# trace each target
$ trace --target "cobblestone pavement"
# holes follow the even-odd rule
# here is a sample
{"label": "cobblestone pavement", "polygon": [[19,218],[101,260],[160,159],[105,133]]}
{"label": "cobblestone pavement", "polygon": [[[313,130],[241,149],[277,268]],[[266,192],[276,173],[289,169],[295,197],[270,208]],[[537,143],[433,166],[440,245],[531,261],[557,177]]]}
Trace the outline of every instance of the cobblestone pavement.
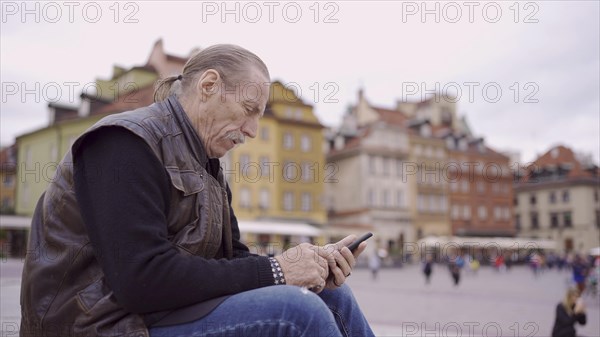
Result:
{"label": "cobblestone pavement", "polygon": [[[507,273],[499,273],[489,268],[482,268],[476,276],[463,272],[460,283],[456,288],[452,283],[449,273],[444,266],[435,265],[430,285],[425,285],[419,266],[414,265],[398,269],[382,269],[375,281],[367,269],[359,269],[354,271],[348,282],[374,330],[378,336],[549,336],[553,323],[555,307],[562,297],[571,277],[568,272],[548,271],[536,278],[526,267],[515,267]],[[20,279],[22,264],[20,260],[9,259],[0,261],[0,311],[1,337],[18,336]],[[578,333],[584,336],[600,336],[600,298],[587,295],[586,299],[588,322],[586,326],[578,326]]]}

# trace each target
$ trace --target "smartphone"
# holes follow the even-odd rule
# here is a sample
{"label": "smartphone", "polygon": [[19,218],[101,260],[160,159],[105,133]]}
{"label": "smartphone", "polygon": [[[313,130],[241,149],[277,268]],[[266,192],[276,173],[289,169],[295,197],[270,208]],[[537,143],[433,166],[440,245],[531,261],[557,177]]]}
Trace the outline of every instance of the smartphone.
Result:
{"label": "smartphone", "polygon": [[368,232],[347,246],[351,252],[354,252],[362,242],[368,239],[374,235],[370,232]]}

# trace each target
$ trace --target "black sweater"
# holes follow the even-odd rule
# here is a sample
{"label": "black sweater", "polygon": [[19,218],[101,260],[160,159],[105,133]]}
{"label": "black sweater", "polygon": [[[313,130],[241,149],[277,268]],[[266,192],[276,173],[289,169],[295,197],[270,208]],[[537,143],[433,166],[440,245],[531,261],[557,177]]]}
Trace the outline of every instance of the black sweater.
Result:
{"label": "black sweater", "polygon": [[583,325],[587,324],[586,323],[586,313],[581,313],[570,315],[567,312],[563,304],[559,303],[556,309],[556,317],[552,333],[552,337],[576,337],[576,331],[574,327],[575,323],[577,322]]}
{"label": "black sweater", "polygon": [[[247,247],[240,242],[237,221],[231,210],[233,237],[234,259],[208,259],[180,254],[167,237],[167,216],[171,208],[178,205],[170,205],[171,184],[166,170],[145,142],[137,136],[121,127],[105,127],[86,135],[78,152],[73,154],[74,168],[74,186],[81,213],[98,261],[104,272],[108,286],[112,289],[119,304],[131,312],[143,314],[175,309],[218,297],[274,284],[270,264],[267,258],[250,254]],[[214,176],[218,171],[218,160],[211,160],[207,169]],[[146,315],[146,322],[149,326],[155,320],[154,315]],[[231,191],[227,190],[231,207]]]}

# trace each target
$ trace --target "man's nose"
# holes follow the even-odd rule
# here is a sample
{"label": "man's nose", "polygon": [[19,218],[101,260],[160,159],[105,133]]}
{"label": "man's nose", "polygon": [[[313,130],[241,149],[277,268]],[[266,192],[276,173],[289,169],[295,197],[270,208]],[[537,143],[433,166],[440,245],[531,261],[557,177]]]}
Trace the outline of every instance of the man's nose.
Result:
{"label": "man's nose", "polygon": [[255,138],[257,133],[258,127],[258,118],[249,118],[244,124],[242,128],[242,132],[247,136],[251,138]]}

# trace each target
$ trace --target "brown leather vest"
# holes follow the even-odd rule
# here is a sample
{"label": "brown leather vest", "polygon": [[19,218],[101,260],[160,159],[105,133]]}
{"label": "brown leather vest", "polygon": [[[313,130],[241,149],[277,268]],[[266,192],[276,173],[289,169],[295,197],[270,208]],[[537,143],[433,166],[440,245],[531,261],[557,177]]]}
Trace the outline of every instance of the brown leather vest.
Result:
{"label": "brown leather vest", "polygon": [[[148,331],[141,316],[126,311],[118,304],[112,291],[106,284],[103,272],[96,259],[80,213],[73,185],[72,153],[78,150],[82,139],[87,133],[105,126],[121,126],[143,138],[164,166],[170,178],[172,192],[167,226],[170,240],[182,254],[191,254],[209,258],[232,257],[231,227],[228,202],[222,170],[216,179],[205,170],[207,158],[197,136],[177,99],[172,95],[166,100],[144,108],[105,117],[89,129],[76,141],[59,166],[55,177],[38,203],[32,221],[29,246],[23,272],[21,295],[22,322],[20,332],[21,336],[123,336],[148,337]],[[127,258],[127,251],[122,251],[123,258]]]}

